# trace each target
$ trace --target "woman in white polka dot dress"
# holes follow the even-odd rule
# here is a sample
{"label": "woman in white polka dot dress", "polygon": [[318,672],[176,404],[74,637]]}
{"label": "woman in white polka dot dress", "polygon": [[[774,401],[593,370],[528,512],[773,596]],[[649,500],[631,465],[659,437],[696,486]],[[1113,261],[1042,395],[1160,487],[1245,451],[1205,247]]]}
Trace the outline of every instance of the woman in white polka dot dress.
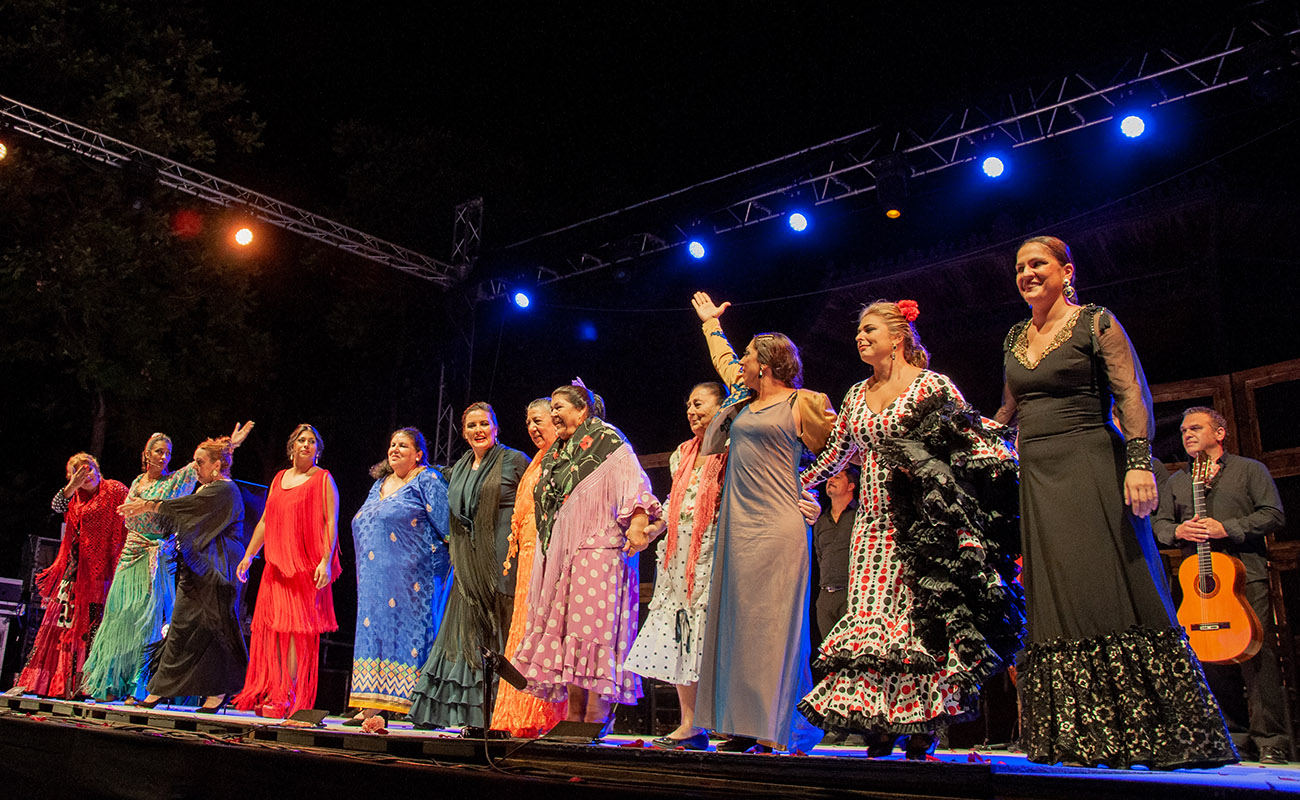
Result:
{"label": "woman in white polka dot dress", "polygon": [[719,382],[706,382],[695,385],[687,402],[687,420],[695,437],[681,444],[670,458],[669,465],[673,478],[667,521],[668,536],[659,548],[655,590],[646,620],[627,659],[626,668],[641,675],[676,685],[681,711],[680,726],[665,736],[654,740],[656,747],[706,750],[708,742],[707,731],[694,725],[694,712],[707,614],[719,501],[726,460],[726,454],[706,455],[702,449],[703,434],[728,393]]}
{"label": "woman in white polka dot dress", "polygon": [[818,460],[801,475],[807,488],[838,472],[853,458],[862,460],[859,505],[853,532],[846,613],[822,641],[819,662],[828,673],[798,707],[815,725],[869,733],[869,755],[888,756],[900,736],[906,735],[906,756],[923,760],[933,747],[937,729],[974,716],[980,682],[1004,665],[1023,637],[1023,596],[1011,581],[1018,544],[1016,505],[1016,465],[1012,451],[967,404],[948,377],[927,369],[929,358],[912,324],[919,312],[914,301],[877,301],[861,311],[856,341],[860,359],[872,368],[872,377],[853,386],[845,396],[837,424]]}

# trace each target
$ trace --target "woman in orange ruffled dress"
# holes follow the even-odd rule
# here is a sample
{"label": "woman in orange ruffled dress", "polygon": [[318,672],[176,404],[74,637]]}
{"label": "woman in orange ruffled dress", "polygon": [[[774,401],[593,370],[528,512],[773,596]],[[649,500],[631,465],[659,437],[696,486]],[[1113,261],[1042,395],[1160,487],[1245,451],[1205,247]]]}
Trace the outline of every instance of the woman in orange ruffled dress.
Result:
{"label": "woman in orange ruffled dress", "polygon": [[[508,660],[513,658],[525,633],[528,614],[528,600],[537,536],[534,501],[534,491],[540,471],[542,458],[558,435],[550,411],[550,398],[540,398],[531,402],[526,410],[526,428],[538,451],[519,481],[511,524],[511,556],[518,555],[514,608],[504,656]],[[492,721],[492,728],[509,731],[515,737],[534,738],[548,731],[567,715],[567,701],[551,702],[518,690],[502,680],[499,685]]]}
{"label": "woman in orange ruffled dress", "polygon": [[317,691],[319,635],[338,629],[333,606],[331,583],[341,572],[337,551],[338,491],[331,474],[316,464],[324,441],[312,424],[298,424],[286,445],[292,467],[278,473],[271,484],[264,513],[253,534],[246,554],[236,569],[239,580],[246,583],[251,562],[265,543],[266,559],[253,616],[250,660],[244,686],[232,703],[241,710],[253,710],[265,717],[284,717],[314,706]]}

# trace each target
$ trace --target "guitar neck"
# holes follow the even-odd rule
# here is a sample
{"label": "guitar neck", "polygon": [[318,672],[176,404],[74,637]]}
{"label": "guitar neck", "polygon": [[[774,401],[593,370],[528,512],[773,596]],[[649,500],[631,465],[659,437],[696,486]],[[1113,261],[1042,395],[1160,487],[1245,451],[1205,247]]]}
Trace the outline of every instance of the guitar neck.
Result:
{"label": "guitar neck", "polygon": [[[1194,515],[1198,518],[1206,517],[1205,482],[1203,475],[1195,474],[1193,480],[1193,505]],[[1196,547],[1198,563],[1198,570],[1201,576],[1208,576],[1212,573],[1211,558],[1211,547],[1209,541],[1197,543]]]}

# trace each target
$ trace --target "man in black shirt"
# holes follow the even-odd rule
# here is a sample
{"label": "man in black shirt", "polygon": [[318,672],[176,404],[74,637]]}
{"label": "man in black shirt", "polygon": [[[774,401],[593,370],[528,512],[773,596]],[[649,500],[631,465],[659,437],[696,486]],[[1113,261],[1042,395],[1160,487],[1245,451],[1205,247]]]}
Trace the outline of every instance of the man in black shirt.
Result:
{"label": "man in black shirt", "polygon": [[[813,539],[819,574],[819,585],[815,605],[816,620],[820,637],[824,640],[846,611],[852,531],[856,515],[856,497],[860,475],[859,468],[851,464],[826,481],[825,487],[830,503],[829,513],[821,515],[813,525]],[[822,744],[838,744],[861,745],[865,742],[858,733],[850,736],[843,730],[829,730]]]}
{"label": "man in black shirt", "polygon": [[1285,700],[1275,645],[1275,635],[1269,589],[1265,535],[1282,529],[1285,520],[1279,493],[1266,467],[1258,461],[1224,452],[1227,420],[1211,407],[1187,408],[1180,429],[1185,450],[1192,459],[1203,452],[1211,459],[1211,471],[1204,497],[1206,516],[1199,518],[1195,515],[1190,465],[1169,477],[1169,491],[1163,493],[1152,523],[1156,537],[1164,546],[1181,545],[1185,555],[1191,555],[1197,542],[1210,542],[1213,550],[1234,555],[1242,561],[1246,572],[1246,598],[1263,625],[1264,641],[1257,655],[1238,665],[1204,664],[1204,671],[1223,712],[1234,741],[1245,758],[1255,750],[1261,763],[1286,763],[1289,749],[1283,711]]}

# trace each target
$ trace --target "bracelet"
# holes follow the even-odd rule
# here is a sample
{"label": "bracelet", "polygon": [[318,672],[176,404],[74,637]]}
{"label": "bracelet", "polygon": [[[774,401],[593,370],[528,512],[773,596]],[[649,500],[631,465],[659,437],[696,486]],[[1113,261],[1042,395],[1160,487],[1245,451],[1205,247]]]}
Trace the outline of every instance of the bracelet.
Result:
{"label": "bracelet", "polygon": [[1144,437],[1136,437],[1127,440],[1125,444],[1126,454],[1126,470],[1139,470],[1154,472],[1152,461],[1151,447],[1149,439]]}

